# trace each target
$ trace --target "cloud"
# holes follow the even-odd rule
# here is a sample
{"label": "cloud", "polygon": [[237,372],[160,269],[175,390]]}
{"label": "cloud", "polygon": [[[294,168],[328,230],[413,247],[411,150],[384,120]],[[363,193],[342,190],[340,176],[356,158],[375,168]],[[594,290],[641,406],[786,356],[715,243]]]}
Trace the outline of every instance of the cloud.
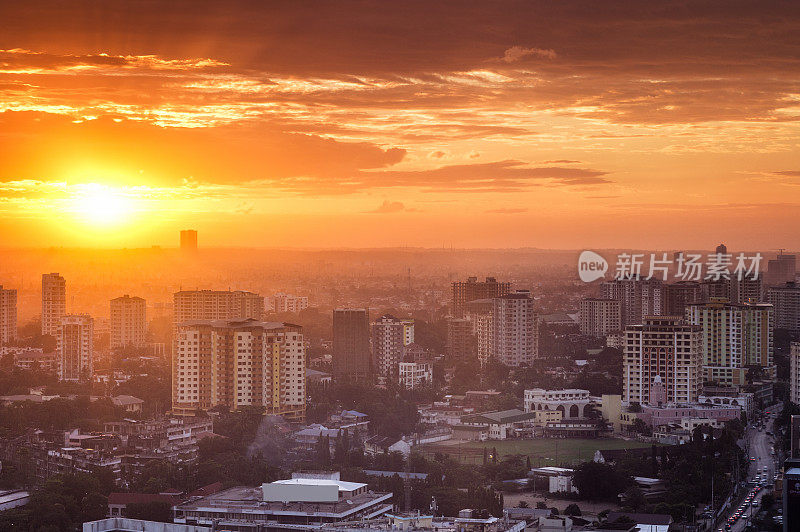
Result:
{"label": "cloud", "polygon": [[545,185],[572,186],[585,185],[604,185],[612,182],[606,177],[607,172],[592,169],[570,168],[554,166],[538,167],[528,166],[525,162],[516,160],[505,160],[488,163],[452,165],[426,170],[410,170],[406,171],[390,170],[362,171],[353,176],[353,182],[362,187],[415,187],[430,191],[469,192],[516,192],[532,186]]}
{"label": "cloud", "polygon": [[493,209],[484,211],[485,213],[500,214],[519,214],[523,213],[528,212],[529,208],[499,208],[497,209]]}
{"label": "cloud", "polygon": [[555,51],[551,49],[531,48],[526,48],[519,46],[513,46],[505,51],[502,60],[507,63],[515,62],[527,57],[534,57],[548,59],[554,59],[558,56]]}
{"label": "cloud", "polygon": [[402,202],[385,200],[382,204],[375,209],[370,211],[365,211],[366,213],[377,214],[388,214],[402,212],[407,210]]}

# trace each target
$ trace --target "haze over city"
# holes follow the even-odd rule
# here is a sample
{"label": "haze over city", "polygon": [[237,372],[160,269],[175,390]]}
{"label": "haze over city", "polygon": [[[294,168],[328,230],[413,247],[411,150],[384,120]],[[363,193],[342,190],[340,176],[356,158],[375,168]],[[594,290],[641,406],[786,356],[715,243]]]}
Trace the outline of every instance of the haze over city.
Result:
{"label": "haze over city", "polygon": [[800,531],[800,141],[800,3],[735,0],[393,1],[31,0],[0,5],[0,532],[707,532]]}

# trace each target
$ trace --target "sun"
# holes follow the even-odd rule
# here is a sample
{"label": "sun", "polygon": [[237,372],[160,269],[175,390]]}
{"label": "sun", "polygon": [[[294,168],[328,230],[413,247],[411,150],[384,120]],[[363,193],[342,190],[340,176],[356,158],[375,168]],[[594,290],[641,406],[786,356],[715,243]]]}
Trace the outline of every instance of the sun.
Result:
{"label": "sun", "polygon": [[72,209],[77,217],[94,226],[114,226],[125,222],[132,214],[134,210],[134,200],[123,191],[115,188],[97,184],[91,184],[83,187],[75,195],[72,202]]}

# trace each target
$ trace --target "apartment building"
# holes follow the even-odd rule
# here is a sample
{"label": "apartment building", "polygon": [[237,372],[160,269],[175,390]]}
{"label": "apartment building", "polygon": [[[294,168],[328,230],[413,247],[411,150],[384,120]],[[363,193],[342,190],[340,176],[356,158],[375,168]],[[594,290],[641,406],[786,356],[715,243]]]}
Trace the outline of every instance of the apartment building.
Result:
{"label": "apartment building", "polygon": [[75,382],[89,382],[93,375],[93,344],[94,322],[92,317],[85,314],[79,315],[66,315],[61,318],[56,338],[59,380]]}
{"label": "apartment building", "polygon": [[508,366],[518,366],[531,365],[538,356],[538,332],[536,316],[533,306],[533,301],[528,291],[522,290],[493,299],[492,336],[493,345],[492,357],[499,362]]}
{"label": "apartment building", "polygon": [[580,306],[580,331],[582,335],[598,337],[603,337],[621,331],[622,327],[621,304],[620,300],[610,299],[586,298],[581,301]]}
{"label": "apartment building", "polygon": [[146,343],[146,303],[143,298],[124,295],[110,301],[110,325],[111,329],[110,344],[111,349],[126,347],[143,347]]}
{"label": "apartment building", "polygon": [[[625,340],[623,354],[623,401],[647,404],[654,402],[689,403],[697,401],[702,385],[702,367],[701,328],[687,323],[679,317],[663,316],[645,317],[643,324],[628,326],[625,330]],[[651,397],[651,386],[655,383],[663,383],[664,396],[657,398]]]}
{"label": "apartment building", "polygon": [[179,324],[176,329],[172,375],[172,408],[176,415],[191,415],[197,409],[206,410],[221,405],[233,410],[251,406],[262,407],[267,414],[279,415],[289,420],[304,421],[306,393],[305,352],[302,328],[295,325],[273,322],[262,322],[251,319],[232,320],[192,320]]}
{"label": "apartment building", "polygon": [[16,289],[7,289],[0,285],[0,346],[9,342],[16,340],[17,336],[17,293]]}
{"label": "apartment building", "polygon": [[66,313],[66,282],[64,278],[57,273],[42,274],[42,301],[41,320],[42,334],[56,337],[61,323],[61,319]]}

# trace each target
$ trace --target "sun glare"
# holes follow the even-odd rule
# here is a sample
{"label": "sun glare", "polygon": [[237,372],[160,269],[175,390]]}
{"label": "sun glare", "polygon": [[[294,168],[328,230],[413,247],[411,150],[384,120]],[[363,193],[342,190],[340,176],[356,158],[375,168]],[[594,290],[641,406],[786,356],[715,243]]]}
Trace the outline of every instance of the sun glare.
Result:
{"label": "sun glare", "polygon": [[102,185],[90,185],[75,195],[73,202],[73,209],[77,216],[86,222],[95,226],[108,226],[117,225],[126,221],[133,212],[134,203],[132,198],[126,195],[122,191]]}

